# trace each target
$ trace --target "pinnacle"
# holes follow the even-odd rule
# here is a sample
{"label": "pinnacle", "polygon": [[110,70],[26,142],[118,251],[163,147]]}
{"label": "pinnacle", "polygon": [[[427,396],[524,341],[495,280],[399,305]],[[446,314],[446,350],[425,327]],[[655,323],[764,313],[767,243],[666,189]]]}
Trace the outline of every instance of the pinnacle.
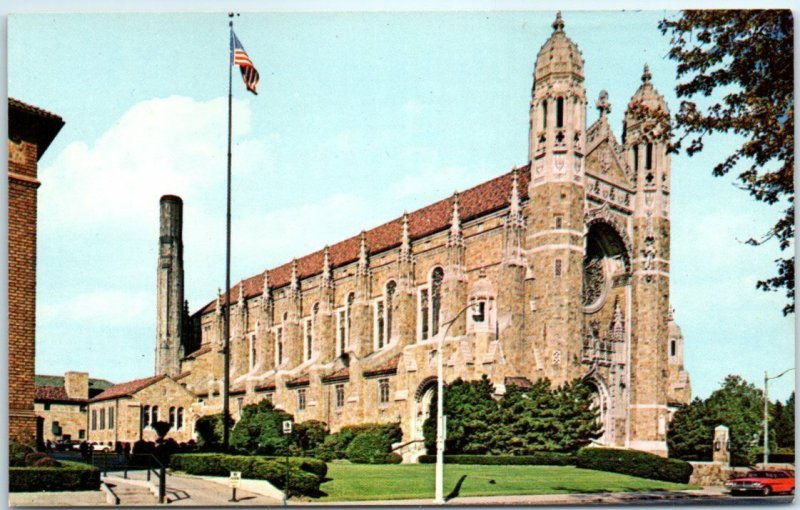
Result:
{"label": "pinnacle", "polygon": [[650,72],[649,67],[646,63],[644,66],[643,73],[641,79],[643,83],[649,83],[652,77],[651,73]]}
{"label": "pinnacle", "polygon": [[557,11],[556,17],[553,23],[552,24],[553,27],[555,32],[562,32],[565,25],[561,15],[561,10]]}

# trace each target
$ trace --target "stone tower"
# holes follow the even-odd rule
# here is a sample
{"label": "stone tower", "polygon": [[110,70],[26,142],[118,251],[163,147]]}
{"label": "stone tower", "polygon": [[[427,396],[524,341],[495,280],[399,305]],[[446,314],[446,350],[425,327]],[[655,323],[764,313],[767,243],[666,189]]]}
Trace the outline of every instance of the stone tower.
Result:
{"label": "stone tower", "polygon": [[668,110],[665,100],[654,88],[649,70],[645,64],[641,85],[632,97],[625,114],[623,140],[629,164],[635,175],[635,190],[633,221],[633,254],[631,348],[630,429],[630,448],[666,454],[667,399],[668,391],[668,347],[670,228],[669,212],[670,178],[670,157],[661,136],[665,127],[663,121]]}
{"label": "stone tower", "polygon": [[174,377],[180,373],[180,360],[184,354],[183,336],[184,330],[184,277],[182,231],[182,212],[183,204],[180,196],[166,195],[160,199],[160,222],[159,255],[157,273],[157,320],[156,325],[157,333],[155,359],[155,373],[159,375],[164,374]]}
{"label": "stone tower", "polygon": [[529,159],[531,166],[529,189],[527,240],[528,265],[534,278],[528,298],[532,315],[531,325],[526,333],[533,336],[537,371],[533,377],[544,375],[557,385],[580,376],[580,353],[583,329],[582,284],[584,249],[584,158],[586,106],[582,55],[575,44],[564,34],[564,23],[559,12],[553,24],[554,31],[539,52],[536,63],[530,111]]}

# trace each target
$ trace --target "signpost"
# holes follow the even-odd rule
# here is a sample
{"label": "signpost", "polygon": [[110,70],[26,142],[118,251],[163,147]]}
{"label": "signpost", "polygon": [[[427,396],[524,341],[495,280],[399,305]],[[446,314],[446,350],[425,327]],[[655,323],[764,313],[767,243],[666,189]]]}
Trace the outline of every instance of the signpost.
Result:
{"label": "signpost", "polygon": [[229,502],[237,502],[236,493],[237,488],[239,488],[241,481],[241,472],[232,471],[230,472],[229,483],[232,490],[232,496]]}
{"label": "signpost", "polygon": [[[286,471],[285,480],[284,495],[283,502],[284,506],[288,506],[289,488],[289,451],[287,446],[286,453]],[[284,420],[282,424],[283,426],[283,435],[291,435],[293,422],[290,420]]]}

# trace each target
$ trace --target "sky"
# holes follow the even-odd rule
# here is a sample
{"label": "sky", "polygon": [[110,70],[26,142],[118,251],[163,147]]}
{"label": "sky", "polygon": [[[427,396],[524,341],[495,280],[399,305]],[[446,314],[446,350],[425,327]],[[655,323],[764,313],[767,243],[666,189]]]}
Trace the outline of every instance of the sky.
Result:
{"label": "sky", "polygon": [[[257,97],[246,92],[237,72],[234,76],[232,278],[234,282],[333,243],[527,163],[528,112],[535,56],[550,34],[555,11],[470,12],[300,12],[244,13],[235,19],[235,31],[262,76]],[[8,91],[11,96],[61,115],[67,123],[40,161],[36,373],[57,374],[76,369],[117,383],[153,374],[159,196],[172,192],[184,199],[185,291],[192,313],[212,299],[224,282],[225,167],[228,42],[227,16],[221,8],[213,14],[14,14],[8,20]],[[742,241],[764,234],[778,217],[779,208],[757,203],[735,186],[734,176],[712,177],[711,168],[742,141],[732,136],[714,136],[698,156],[672,156],[672,230],[671,301],[685,337],[685,361],[696,396],[707,397],[730,372],[761,386],[765,369],[774,374],[794,365],[794,316],[782,317],[784,295],[755,290],[756,281],[773,275],[780,252],[775,242],[755,249]],[[626,104],[639,85],[643,64],[649,63],[655,86],[677,111],[675,63],[666,58],[670,40],[657,30],[658,19],[678,14],[662,11],[564,11],[565,31],[584,53],[589,124],[598,117],[593,105],[601,90],[608,90],[612,108],[609,119],[619,138]],[[770,383],[770,397],[785,399],[795,389],[792,375]]]}

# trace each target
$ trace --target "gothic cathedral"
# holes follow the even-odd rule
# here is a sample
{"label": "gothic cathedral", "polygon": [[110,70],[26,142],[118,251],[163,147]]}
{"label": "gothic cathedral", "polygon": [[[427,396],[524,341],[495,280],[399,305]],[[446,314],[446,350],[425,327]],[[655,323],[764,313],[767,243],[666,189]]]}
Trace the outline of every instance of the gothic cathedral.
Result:
{"label": "gothic cathedral", "polygon": [[[499,396],[510,385],[525,386],[547,377],[555,386],[580,377],[596,389],[596,401],[605,434],[597,442],[666,455],[666,430],[671,410],[690,399],[690,380],[683,366],[683,337],[673,320],[669,299],[670,259],[670,158],[658,134],[660,114],[668,114],[666,102],[654,88],[647,66],[626,111],[620,143],[606,120],[611,107],[603,91],[596,104],[600,117],[587,129],[583,55],[567,37],[560,13],[536,60],[532,89],[528,164],[346,240],[244,280],[231,290],[231,409],[235,419],[244,405],[268,399],[300,421],[321,420],[335,430],[344,425],[368,422],[400,422],[404,435],[401,453],[408,462],[423,451],[422,428],[436,384],[438,348],[443,344],[444,380],[490,378]],[[182,202],[169,195],[161,201],[161,248],[158,266],[158,324],[155,372],[170,376],[198,396],[190,411],[193,418],[222,411],[223,357],[221,353],[224,294],[189,317],[183,299]]]}

